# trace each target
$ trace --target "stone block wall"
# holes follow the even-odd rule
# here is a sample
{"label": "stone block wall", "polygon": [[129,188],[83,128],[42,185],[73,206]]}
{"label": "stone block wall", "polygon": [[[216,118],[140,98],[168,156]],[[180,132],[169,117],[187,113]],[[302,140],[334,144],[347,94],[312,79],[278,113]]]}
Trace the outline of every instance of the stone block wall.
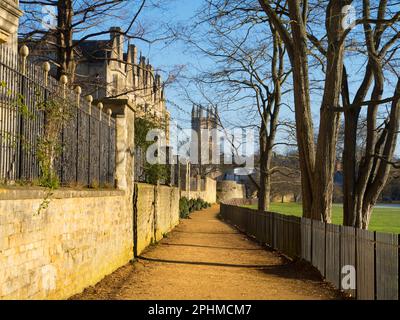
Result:
{"label": "stone block wall", "polygon": [[[132,204],[124,191],[86,191],[58,190],[51,196],[47,208],[39,211],[39,207],[44,204],[46,194],[43,190],[2,189],[0,193],[0,299],[64,299],[81,292],[88,287],[94,285],[106,276],[133,259],[134,233]],[[179,223],[179,189],[170,187],[138,184],[137,219],[137,253],[139,254],[151,244],[160,240]]]}
{"label": "stone block wall", "polygon": [[138,184],[137,216],[137,253],[140,254],[147,246],[153,242],[154,234],[154,186],[149,185],[145,184]]}
{"label": "stone block wall", "polygon": [[219,181],[217,184],[217,197],[219,202],[223,202],[232,199],[239,199],[246,198],[246,190],[245,185],[237,183],[238,182],[232,181]]}
{"label": "stone block wall", "polygon": [[163,186],[156,186],[145,184],[138,184],[137,221],[137,228],[138,232],[137,237],[137,252],[139,254],[149,245],[162,239],[164,235],[172,230],[175,226],[179,224],[179,189]]}
{"label": "stone block wall", "polygon": [[189,199],[195,199],[200,198],[212,204],[216,203],[217,201],[217,183],[214,179],[208,178],[206,178],[205,185],[205,190],[192,190],[188,191],[186,190],[182,190],[181,195],[182,193],[182,197],[185,197]]}
{"label": "stone block wall", "polygon": [[12,50],[16,52],[17,50],[17,34],[19,23],[19,19],[22,15],[22,11],[19,8],[19,0],[1,0],[0,3],[0,44],[6,43],[8,47]]}
{"label": "stone block wall", "polygon": [[[104,106],[111,109],[116,119],[116,185],[119,190],[74,190],[60,189],[53,192],[47,204],[47,193],[44,189],[28,187],[0,189],[0,299],[65,299],[100,281],[104,277],[130,261],[136,252],[140,254],[148,245],[159,240],[179,223],[179,190],[175,188],[140,184],[136,189],[134,182],[134,128],[135,110],[130,101],[125,99],[110,99],[104,101]],[[135,234],[137,238],[137,247],[134,248]],[[136,195],[138,202],[134,206]]]}
{"label": "stone block wall", "polygon": [[132,214],[128,207],[127,199],[124,191],[58,191],[52,196],[47,208],[39,212],[39,208],[44,202],[45,192],[37,190],[0,190],[0,299],[65,299],[89,286],[94,285],[104,277],[130,261],[133,257],[133,239]]}

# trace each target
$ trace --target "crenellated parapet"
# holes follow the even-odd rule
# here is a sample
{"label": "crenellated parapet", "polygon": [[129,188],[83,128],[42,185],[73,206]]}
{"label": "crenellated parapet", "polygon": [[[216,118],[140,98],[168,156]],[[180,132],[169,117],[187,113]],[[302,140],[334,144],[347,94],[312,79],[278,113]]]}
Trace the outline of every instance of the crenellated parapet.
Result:
{"label": "crenellated parapet", "polygon": [[96,99],[111,98],[122,98],[130,100],[134,105],[139,117],[149,116],[153,118],[168,120],[169,116],[165,103],[163,82],[161,76],[151,64],[149,60],[140,53],[135,45],[129,44],[125,47],[126,40],[120,28],[113,26],[110,30],[110,40],[90,41],[84,41],[77,49],[77,57],[78,61],[77,74],[77,80],[87,93],[92,94]]}

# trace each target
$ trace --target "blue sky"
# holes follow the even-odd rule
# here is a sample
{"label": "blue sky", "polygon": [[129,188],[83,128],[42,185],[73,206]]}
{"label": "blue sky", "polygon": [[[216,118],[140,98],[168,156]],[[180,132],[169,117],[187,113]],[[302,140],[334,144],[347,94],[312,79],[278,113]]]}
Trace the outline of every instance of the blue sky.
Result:
{"label": "blue sky", "polygon": [[[163,42],[159,42],[149,45],[142,43],[137,44],[142,50],[143,55],[149,57],[151,62],[157,69],[161,69],[166,73],[178,66],[186,66],[184,72],[193,64],[200,63],[199,58],[188,51],[186,46],[181,41],[176,41],[171,44],[167,45]],[[156,20],[162,24],[166,23],[170,23],[174,25],[181,24],[185,24],[191,21],[196,11],[201,4],[201,1],[195,0],[172,0],[168,5],[166,10],[153,10],[144,13],[141,20],[146,20],[146,16],[152,20]],[[172,118],[178,121],[180,126],[188,128],[190,125],[190,114],[192,106],[181,97],[181,92],[176,84],[167,87],[166,91],[167,99],[173,102],[168,105]],[[178,105],[181,109],[176,108],[173,104]],[[186,112],[182,112],[183,108]]]}
{"label": "blue sky", "polygon": [[[150,57],[151,62],[157,68],[164,70],[170,70],[175,65],[186,65],[186,72],[190,73],[193,65],[198,68],[206,67],[210,65],[210,61],[203,57],[195,55],[180,42],[175,42],[165,48],[164,43],[157,43],[150,46],[143,44],[138,44],[142,49],[143,54]],[[155,20],[159,23],[186,24],[192,22],[197,9],[201,6],[202,1],[196,0],[182,0],[178,1],[174,0],[167,5],[167,10],[163,11],[157,10],[144,13],[143,19]],[[172,114],[172,118],[177,120],[181,126],[186,128],[190,127],[190,113],[192,106],[181,97],[182,92],[177,85],[172,85],[167,88],[167,98],[172,102],[168,106]],[[363,61],[349,57],[346,60],[346,64],[350,78],[350,88],[354,92],[358,87],[360,78],[363,76]],[[313,104],[313,112],[315,127],[316,131],[318,125],[321,94],[311,94],[311,100]],[[246,114],[232,114],[228,112],[222,115],[222,119],[224,119],[228,122],[245,121]],[[293,115],[289,110],[284,108],[282,111],[282,117],[286,118],[293,119]],[[288,104],[293,105],[292,97],[290,95],[285,99]],[[385,96],[391,95],[393,90],[390,89],[385,92]],[[322,79],[321,74],[314,74],[315,78]],[[351,32],[356,32],[363,31],[356,29]],[[178,105],[180,108],[175,107],[174,104]],[[280,136],[281,139],[286,137]]]}
{"label": "blue sky", "polygon": [[[191,51],[181,42],[177,41],[167,44],[163,41],[156,42],[150,45],[141,41],[134,41],[141,53],[150,59],[151,64],[165,74],[179,66],[183,66],[183,73],[191,73],[196,68],[200,68],[210,66],[210,60],[204,57],[195,54]],[[166,24],[176,26],[180,24],[184,26],[193,21],[196,12],[202,4],[203,0],[169,0],[162,9],[150,9],[146,8],[142,13],[140,21],[144,28],[149,30],[149,38],[151,38],[160,31],[163,31]],[[171,113],[172,119],[178,121],[179,125],[184,128],[190,128],[190,113],[193,106],[181,96],[183,91],[179,86],[181,82],[170,85],[166,88],[166,94],[168,101],[167,105]],[[221,115],[222,119],[232,123],[237,122],[251,121],[248,114],[231,113],[227,112]],[[364,73],[358,71],[362,69],[359,61],[353,61],[348,68],[353,80],[358,80]],[[318,94],[312,94],[311,99],[313,103],[313,109],[316,128],[318,124],[318,113],[321,96]],[[124,25],[124,21],[113,18],[106,21],[96,28],[103,30],[112,26],[119,26]],[[293,119],[293,116],[287,109],[282,112],[283,117]],[[124,12],[120,13],[122,18],[129,20],[129,9]],[[285,102],[293,106],[292,98],[288,96]]]}

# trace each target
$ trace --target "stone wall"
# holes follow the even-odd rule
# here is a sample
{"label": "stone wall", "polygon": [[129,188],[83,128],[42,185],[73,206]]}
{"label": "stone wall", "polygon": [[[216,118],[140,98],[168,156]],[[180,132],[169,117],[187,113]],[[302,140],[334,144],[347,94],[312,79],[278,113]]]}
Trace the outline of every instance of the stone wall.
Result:
{"label": "stone wall", "polygon": [[[134,215],[130,201],[124,191],[86,191],[58,190],[50,197],[48,208],[39,211],[39,207],[45,203],[46,194],[43,190],[2,189],[0,193],[0,299],[65,299],[100,281],[104,277],[130,261],[134,256]],[[137,253],[140,254],[147,246],[160,240],[179,223],[179,190],[175,188],[138,184],[138,195],[136,207],[137,221]]]}
{"label": "stone wall", "polygon": [[135,253],[139,254],[150,244],[160,240],[167,233],[179,223],[179,192],[177,188],[134,184],[134,125],[135,111],[128,100],[104,100],[105,105],[111,108],[116,118],[116,183],[118,190],[73,190],[61,189],[54,191],[47,202],[47,194],[42,188],[14,188],[0,189],[0,299],[65,299],[100,281],[104,277],[133,259]]}
{"label": "stone wall", "polygon": [[124,191],[56,191],[51,198],[47,208],[39,212],[39,208],[43,203],[47,193],[37,190],[0,190],[0,299],[63,299],[80,292],[85,288],[95,284],[104,277],[130,261],[133,257],[133,241],[132,212],[128,209],[129,205]]}
{"label": "stone wall", "polygon": [[175,226],[179,224],[179,189],[163,186],[156,186],[145,184],[138,184],[137,217],[137,253],[139,254],[149,245],[162,239],[165,234],[172,230]]}
{"label": "stone wall", "polygon": [[214,179],[208,178],[206,178],[205,183],[205,190],[192,190],[188,191],[186,190],[182,190],[181,193],[182,197],[185,197],[189,199],[195,199],[200,198],[212,204],[216,203],[217,201],[217,183]]}
{"label": "stone wall", "polygon": [[246,198],[246,190],[245,185],[241,184],[236,183],[238,182],[232,181],[218,181],[217,186],[217,198],[219,202],[228,201],[226,200],[235,199],[239,199]]}
{"label": "stone wall", "polygon": [[14,51],[17,51],[17,34],[19,23],[19,19],[22,15],[22,13],[18,7],[18,1],[14,0],[1,0],[0,3],[0,44],[5,43]]}
{"label": "stone wall", "polygon": [[271,196],[271,202],[275,202],[286,203],[296,202],[296,200],[294,194],[293,194],[287,193],[289,194],[278,194]]}

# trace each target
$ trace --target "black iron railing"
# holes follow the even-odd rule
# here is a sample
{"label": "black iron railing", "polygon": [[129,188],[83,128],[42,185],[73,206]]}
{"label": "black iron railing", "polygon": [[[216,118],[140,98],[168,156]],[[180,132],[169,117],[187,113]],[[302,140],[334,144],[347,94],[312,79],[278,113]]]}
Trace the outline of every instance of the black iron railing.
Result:
{"label": "black iron railing", "polygon": [[59,146],[54,164],[60,183],[65,186],[114,186],[115,158],[115,119],[111,117],[111,113],[91,105],[91,101],[81,97],[80,92],[72,89],[48,76],[48,72],[40,66],[27,62],[21,62],[21,58],[6,47],[0,45],[0,183],[27,182],[33,182],[39,179],[41,174],[38,158],[38,142],[45,133],[47,109],[42,107],[54,100],[63,101],[63,105],[68,116],[59,129]]}

